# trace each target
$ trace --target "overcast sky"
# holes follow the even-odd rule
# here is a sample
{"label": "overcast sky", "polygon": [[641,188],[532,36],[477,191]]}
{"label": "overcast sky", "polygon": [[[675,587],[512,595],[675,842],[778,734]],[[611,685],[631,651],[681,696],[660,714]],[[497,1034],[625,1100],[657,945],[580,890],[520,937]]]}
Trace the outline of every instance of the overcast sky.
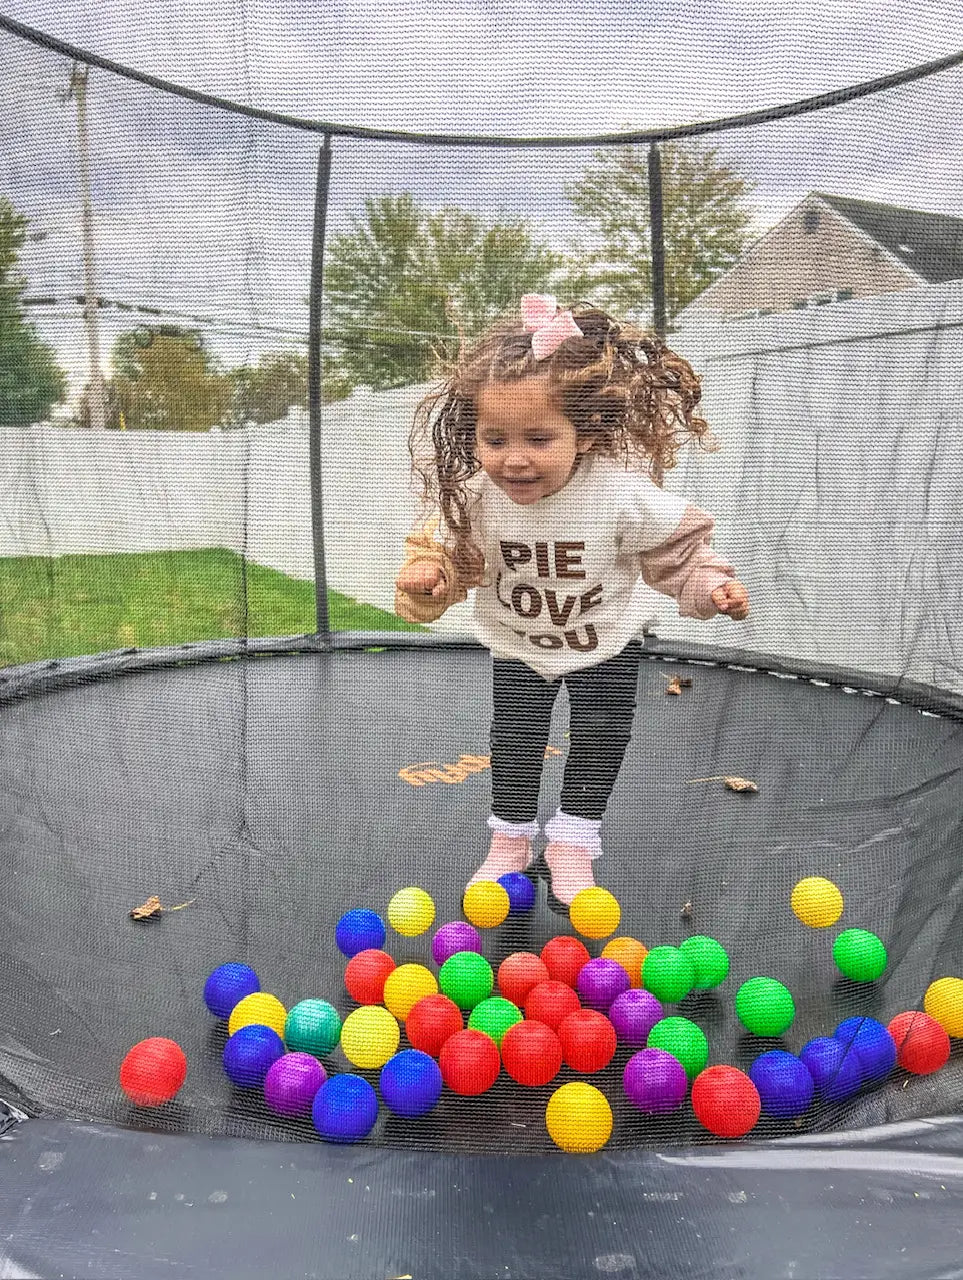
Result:
{"label": "overcast sky", "polygon": [[[335,123],[420,131],[529,135],[583,134],[711,119],[787,102],[899,70],[963,49],[963,8],[938,0],[816,0],[762,5],[756,0],[607,0],[526,4],[513,0],[441,0],[433,4],[378,0],[206,0],[205,6],[162,0],[117,6],[116,0],[0,0],[3,13],[141,70],[238,101]],[[89,87],[100,293],[132,302],[167,302],[236,323],[302,331],[317,139],[209,112],[93,71]],[[955,70],[916,86],[814,116],[717,136],[713,145],[755,185],[749,204],[757,235],[779,220],[812,189],[963,215],[963,73]],[[462,149],[335,141],[330,232],[360,212],[365,195],[409,191],[425,205],[459,204],[490,218],[526,216],[543,234],[562,243],[575,230],[562,187],[591,159],[591,151]],[[0,191],[28,213],[47,238],[32,242],[24,258],[32,293],[80,289],[75,113],[53,96],[65,80],[66,60],[0,35]],[[37,321],[61,350],[76,339],[76,327],[49,317]],[[226,359],[258,350],[257,338],[232,342],[222,335]]]}

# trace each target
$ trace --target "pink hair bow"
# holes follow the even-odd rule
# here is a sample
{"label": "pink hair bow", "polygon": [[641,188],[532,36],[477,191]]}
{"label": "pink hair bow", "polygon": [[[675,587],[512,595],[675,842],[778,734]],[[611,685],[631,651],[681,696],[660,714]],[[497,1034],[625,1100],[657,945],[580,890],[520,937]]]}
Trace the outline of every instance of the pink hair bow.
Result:
{"label": "pink hair bow", "polygon": [[571,311],[558,312],[557,301],[554,296],[530,294],[522,296],[521,303],[522,320],[526,330],[532,332],[532,352],[535,360],[542,360],[556,350],[559,345],[569,337],[584,336],[576,323]]}

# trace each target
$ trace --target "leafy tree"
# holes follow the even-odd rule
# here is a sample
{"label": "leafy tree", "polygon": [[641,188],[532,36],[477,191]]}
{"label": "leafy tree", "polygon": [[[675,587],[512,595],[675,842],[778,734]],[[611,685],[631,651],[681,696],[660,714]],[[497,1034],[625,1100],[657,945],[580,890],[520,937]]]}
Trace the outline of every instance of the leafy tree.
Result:
{"label": "leafy tree", "polygon": [[52,405],[64,399],[67,379],[57,364],[52,350],[37,336],[35,328],[23,319],[22,297],[26,282],[18,269],[19,255],[25,240],[28,219],[17,212],[7,199],[0,197],[0,426],[24,426],[47,419]]}
{"label": "leafy tree", "polygon": [[346,378],[380,389],[414,383],[430,378],[440,358],[448,359],[457,352],[459,327],[467,336],[480,332],[496,315],[516,308],[520,294],[547,290],[552,273],[565,261],[563,255],[535,241],[523,221],[485,225],[481,219],[452,205],[430,214],[409,195],[372,197],[365,200],[365,220],[355,219],[350,230],[333,237],[326,259],[325,281],[328,336],[340,347],[339,364]]}
{"label": "leafy tree", "polygon": [[292,405],[304,406],[307,402],[307,355],[295,352],[270,352],[262,355],[256,365],[244,365],[229,371],[233,392],[232,419],[238,423],[254,422],[263,423],[275,422],[285,417]]}
{"label": "leafy tree", "polygon": [[109,402],[115,405],[125,427],[135,429],[202,431],[226,421],[232,398],[231,379],[218,368],[199,334],[170,325],[164,325],[152,330],[142,328],[121,334],[115,343],[112,358],[115,374],[111,384]]}
{"label": "leafy tree", "polygon": [[[581,251],[570,261],[563,292],[572,297],[589,296],[619,313],[643,319],[649,312],[652,296],[652,277],[647,146],[633,144],[596,151],[591,165],[566,190],[567,198],[594,234],[593,248]],[[740,203],[753,187],[742,175],[718,159],[718,149],[694,144],[665,143],[660,146],[665,250],[666,311],[671,319],[745,252],[751,216]]]}

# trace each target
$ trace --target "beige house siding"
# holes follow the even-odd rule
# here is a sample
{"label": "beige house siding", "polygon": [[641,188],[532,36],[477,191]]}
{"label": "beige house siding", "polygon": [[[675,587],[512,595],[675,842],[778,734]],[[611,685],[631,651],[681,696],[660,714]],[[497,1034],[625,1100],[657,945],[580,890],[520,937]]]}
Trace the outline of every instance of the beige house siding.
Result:
{"label": "beige house siding", "polygon": [[919,276],[893,259],[882,247],[858,230],[817,197],[804,202],[753,246],[723,277],[691,302],[681,313],[687,319],[706,316],[722,319],[784,311],[843,298],[869,296],[920,286],[923,281]]}

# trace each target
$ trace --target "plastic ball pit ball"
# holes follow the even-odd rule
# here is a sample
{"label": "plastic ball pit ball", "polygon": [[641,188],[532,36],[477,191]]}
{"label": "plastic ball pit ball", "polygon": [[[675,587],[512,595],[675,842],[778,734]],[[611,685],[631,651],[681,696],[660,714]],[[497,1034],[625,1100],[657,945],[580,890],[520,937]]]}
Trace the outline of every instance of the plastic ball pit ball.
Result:
{"label": "plastic ball pit ball", "polygon": [[432,940],[432,956],[436,964],[440,966],[453,955],[461,951],[482,952],[482,944],[480,935],[473,925],[463,921],[454,921],[441,926],[436,932]]}
{"label": "plastic ball pit ball", "polygon": [[469,1028],[480,1031],[489,1036],[500,1050],[504,1033],[512,1026],[522,1021],[522,1014],[519,1008],[509,1000],[497,996],[488,998],[478,1003],[471,1012],[468,1022]]}
{"label": "plastic ball pit ball", "polygon": [[793,888],[790,903],[792,911],[803,924],[813,928],[826,928],[836,923],[841,916],[844,906],[842,894],[836,885],[825,878],[813,876],[802,879]]}
{"label": "plastic ball pit ball", "polygon": [[631,988],[641,988],[641,971],[643,962],[647,953],[647,948],[639,941],[630,937],[618,937],[608,941],[603,948],[601,954],[603,958],[613,959],[625,969],[630,979]]}
{"label": "plastic ball pit ball", "polygon": [[566,935],[561,935],[545,943],[540,953],[540,958],[547,967],[551,979],[563,982],[574,989],[579,972],[583,966],[591,957],[586,947],[579,939]]}
{"label": "plastic ball pit ball", "polygon": [[691,959],[678,948],[670,946],[658,946],[648,951],[642,966],[642,981],[644,987],[664,1003],[677,1003],[692,991],[695,979],[695,968]]}
{"label": "plastic ball pit ball", "polygon": [[757,1057],[751,1066],[748,1073],[759,1094],[762,1108],[767,1114],[782,1118],[801,1116],[811,1105],[815,1092],[815,1085],[812,1075],[800,1058],[783,1050],[772,1050]]}
{"label": "plastic ball pit ball", "polygon": [[522,1004],[534,986],[549,979],[550,975],[543,961],[535,953],[525,952],[515,952],[508,956],[498,968],[497,977],[498,988],[503,996],[517,1005]]}
{"label": "plastic ball pit ball", "polygon": [[369,909],[355,908],[344,913],[339,920],[335,932],[335,940],[337,948],[346,958],[350,958],[362,951],[383,948],[386,938],[385,923],[377,913]]}
{"label": "plastic ball pit ball", "polygon": [[207,978],[204,989],[203,996],[206,1005],[210,1012],[221,1019],[228,1019],[235,1006],[245,997],[260,990],[260,982],[254,970],[245,964],[233,962],[228,962],[217,967]]}
{"label": "plastic ball pit ball", "polygon": [[648,1048],[635,1053],[626,1064],[623,1075],[623,1087],[629,1101],[637,1108],[647,1113],[654,1114],[670,1112],[680,1106],[685,1098],[689,1083],[685,1069],[675,1057],[661,1049]]}
{"label": "plastic ball pit ball", "polygon": [[619,994],[608,1009],[608,1017],[615,1029],[619,1041],[627,1046],[640,1049],[646,1045],[648,1037],[654,1025],[664,1018],[663,1006],[650,992],[632,988]]}
{"label": "plastic ball pit ball", "polygon": [[606,937],[614,933],[618,926],[621,918],[621,910],[618,902],[610,892],[600,887],[591,887],[579,891],[575,896],[569,908],[569,916],[572,926],[583,936],[595,939]]}
{"label": "plastic ball pit ball", "polygon": [[183,1051],[174,1041],[163,1037],[150,1037],[133,1046],[125,1056],[120,1066],[119,1079],[121,1088],[130,1101],[141,1107],[156,1107],[171,1100],[183,1085],[187,1072],[187,1061]]}
{"label": "plastic ball pit ball", "polygon": [[832,1037],[847,1047],[851,1046],[855,1050],[863,1072],[864,1084],[875,1083],[885,1078],[895,1068],[897,1055],[895,1043],[884,1025],[871,1017],[855,1016],[841,1021]]}
{"label": "plastic ball pit ball", "polygon": [[693,1082],[691,1099],[693,1110],[700,1124],[715,1136],[725,1138],[739,1138],[749,1132],[757,1122],[761,1111],[761,1102],[757,1088],[746,1074],[734,1067],[720,1065],[706,1068]]}
{"label": "plastic ball pit ball", "polygon": [[284,1055],[284,1046],[280,1036],[272,1028],[257,1024],[246,1024],[229,1036],[223,1051],[223,1064],[225,1072],[234,1084],[240,1087],[252,1088],[262,1086],[268,1071],[273,1064]]}
{"label": "plastic ball pit ball", "polygon": [[805,1044],[799,1054],[800,1059],[812,1076],[817,1094],[822,1099],[828,1101],[842,1101],[856,1094],[863,1085],[863,1070],[858,1054],[851,1048],[832,1038],[826,1037],[815,1037]]}
{"label": "plastic ball pit ball", "polygon": [[937,1021],[924,1012],[910,1011],[897,1014],[886,1027],[897,1048],[897,1064],[905,1070],[918,1075],[930,1074],[940,1069],[948,1060],[951,1048],[948,1033]]}
{"label": "plastic ball pit ball", "polygon": [[613,960],[600,957],[588,961],[580,970],[576,983],[576,991],[585,1005],[605,1014],[616,997],[629,989],[630,980],[623,967]]}
{"label": "plastic ball pit ball", "polygon": [[563,1060],[562,1048],[556,1033],[543,1023],[526,1020],[515,1024],[506,1031],[501,1043],[501,1053],[506,1072],[512,1079],[523,1086],[534,1087],[545,1085],[556,1077],[561,1068]]}
{"label": "plastic ball pit ball", "polygon": [[729,959],[727,953],[719,942],[712,938],[700,935],[694,935],[682,942],[679,949],[692,963],[695,971],[693,987],[697,990],[705,990],[715,988],[725,981],[729,972]]}
{"label": "plastic ball pit ball", "polygon": [[426,996],[436,994],[438,990],[437,980],[432,972],[422,965],[411,963],[398,966],[386,977],[383,992],[383,1004],[397,1019],[404,1020],[418,1001]]}
{"label": "plastic ball pit ball", "polygon": [[408,887],[398,891],[390,900],[387,913],[389,922],[394,930],[403,936],[412,937],[424,933],[433,923],[435,916],[435,905],[430,895],[422,889],[415,887]]}
{"label": "plastic ball pit ball", "polygon": [[743,983],[736,994],[735,1006],[737,1015],[747,1031],[758,1036],[775,1037],[782,1035],[791,1025],[795,1016],[795,1008],[792,995],[784,985],[769,977],[754,977]]}
{"label": "plastic ball pit ball", "polygon": [[429,1055],[415,1049],[408,1049],[395,1054],[383,1067],[380,1076],[379,1085],[382,1098],[386,1106],[397,1115],[408,1118],[418,1117],[426,1114],[434,1108],[441,1095],[443,1084],[441,1071],[436,1061]]}
{"label": "plastic ball pit ball", "polygon": [[480,928],[492,928],[502,924],[509,914],[510,900],[508,893],[502,885],[493,881],[479,881],[469,887],[465,892],[462,905],[464,914],[470,923]]}
{"label": "plastic ball pit ball", "polygon": [[605,1145],[611,1135],[613,1124],[611,1107],[603,1094],[593,1086],[583,1082],[571,1082],[563,1085],[552,1094],[546,1110],[546,1127],[553,1142],[562,1150],[569,1153],[588,1153],[597,1151]]}
{"label": "plastic ball pit ball", "polygon": [[317,1092],[312,1107],[312,1116],[315,1129],[324,1140],[340,1144],[353,1143],[366,1137],[374,1126],[378,1115],[378,1100],[375,1090],[367,1080],[351,1074],[342,1074],[329,1079]]}
{"label": "plastic ball pit ball", "polygon": [[338,1011],[327,1001],[316,999],[306,999],[293,1006],[286,1018],[283,1039],[288,1050],[322,1056],[332,1052],[339,1043],[342,1021]]}
{"label": "plastic ball pit ball", "polygon": [[645,1047],[660,1049],[670,1054],[681,1063],[690,1081],[695,1079],[706,1066],[708,1059],[708,1044],[705,1034],[699,1026],[690,1020],[679,1016],[671,1016],[656,1023],[650,1032]]}
{"label": "plastic ball pit ball", "polygon": [[875,934],[861,929],[849,929],[838,935],[833,946],[833,959],[841,973],[852,981],[861,982],[871,982],[880,978],[885,970],[888,958],[884,944]]}
{"label": "plastic ball pit ball", "polygon": [[963,1038],[963,980],[955,977],[943,977],[930,984],[924,996],[924,1011],[936,1020],[952,1038]]}
{"label": "plastic ball pit ball", "polygon": [[441,967],[438,980],[441,991],[452,1000],[460,1009],[469,1010],[491,994],[494,984],[494,976],[490,965],[484,957],[475,952],[459,952],[449,958]]}
{"label": "plastic ball pit ball", "polygon": [[307,1053],[295,1052],[284,1054],[271,1065],[264,1079],[264,1094],[266,1105],[277,1114],[285,1116],[310,1115],[314,1098],[327,1077],[325,1070],[315,1057]]}
{"label": "plastic ball pit ball", "polygon": [[405,1025],[406,1035],[412,1047],[437,1058],[444,1043],[452,1035],[464,1028],[462,1011],[447,995],[439,994],[427,996],[418,1001],[409,1013]]}
{"label": "plastic ball pit ball", "polygon": [[228,1023],[228,1035],[233,1035],[244,1026],[259,1025],[271,1027],[279,1036],[283,1036],[287,1015],[287,1011],[281,1002],[272,994],[257,992],[241,999],[231,1012]]}
{"label": "plastic ball pit ball", "polygon": [[364,1006],[349,1013],[343,1024],[341,1034],[341,1048],[348,1061],[362,1069],[381,1068],[397,1050],[400,1040],[400,1029],[396,1018],[387,1010],[378,1006]]}
{"label": "plastic ball pit ball", "polygon": [[475,1029],[464,1029],[447,1039],[439,1054],[439,1065],[445,1085],[454,1092],[462,1096],[473,1096],[485,1093],[496,1081],[500,1068],[500,1058],[498,1048],[490,1037]]}
{"label": "plastic ball pit ball", "polygon": [[561,981],[551,980],[537,984],[529,993],[524,1006],[525,1017],[530,1020],[541,1022],[555,1032],[565,1017],[581,1008],[580,1000],[572,987]]}
{"label": "plastic ball pit ball", "polygon": [[590,1074],[601,1070],[611,1062],[617,1047],[617,1038],[613,1026],[604,1015],[592,1009],[582,1009],[566,1016],[560,1023],[557,1033],[561,1046],[565,1063],[577,1072]]}
{"label": "plastic ball pit ball", "polygon": [[509,912],[513,915],[523,914],[531,910],[534,906],[536,898],[536,891],[535,886],[531,879],[522,872],[508,872],[498,878],[497,883],[503,887],[508,894],[510,903]]}
{"label": "plastic ball pit ball", "polygon": [[345,969],[344,980],[345,988],[353,1000],[362,1005],[374,1005],[382,1003],[386,979],[392,973],[396,966],[394,959],[384,951],[374,949],[360,952],[350,959]]}

